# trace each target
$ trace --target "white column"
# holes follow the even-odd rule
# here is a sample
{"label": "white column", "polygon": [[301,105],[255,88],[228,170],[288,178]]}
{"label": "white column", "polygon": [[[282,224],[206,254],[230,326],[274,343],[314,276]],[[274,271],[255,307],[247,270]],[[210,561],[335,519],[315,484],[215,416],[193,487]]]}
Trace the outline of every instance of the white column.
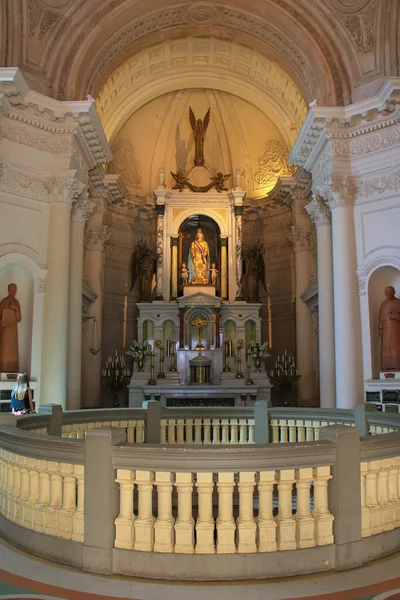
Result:
{"label": "white column", "polygon": [[330,212],[318,196],[314,195],[312,202],[305,207],[316,227],[317,233],[318,281],[318,310],[319,362],[320,408],[335,408],[336,404],[335,359],[334,326],[334,303],[333,280],[332,233],[331,217]]}
{"label": "white column", "polygon": [[228,270],[227,249],[227,245],[228,241],[227,238],[221,238],[221,264],[220,268],[221,272],[221,280],[220,291],[222,299],[228,299]]}
{"label": "white column", "polygon": [[178,264],[178,237],[172,237],[171,240],[171,299],[176,299],[178,295],[178,273],[179,269]]}
{"label": "white column", "polygon": [[85,192],[73,206],[71,220],[70,247],[69,296],[68,327],[68,356],[67,379],[67,409],[76,410],[80,408],[81,400],[82,345],[82,298],[83,276],[84,238],[84,231],[85,223],[94,208],[94,203],[89,200]]}
{"label": "white column", "polygon": [[243,277],[242,254],[243,249],[242,246],[242,222],[243,206],[235,206],[236,237],[236,296],[235,300],[238,301],[244,300],[243,293]]}
{"label": "white column", "polygon": [[73,201],[82,191],[83,185],[75,179],[75,173],[71,172],[70,179],[59,186],[58,192],[49,208],[49,229],[47,255],[47,269],[43,332],[41,375],[41,394],[40,403],[56,403],[66,407],[67,373],[68,318],[70,243],[71,208]]}
{"label": "white column", "polygon": [[165,204],[156,204],[157,216],[157,231],[156,250],[157,260],[156,283],[155,300],[163,300],[163,288],[164,258],[163,254],[164,240],[164,230],[163,226],[164,220]]}
{"label": "white column", "polygon": [[327,198],[332,214],[332,223],[334,298],[335,356],[336,380],[336,408],[352,408],[358,403],[363,402],[362,359],[360,310],[357,286],[356,263],[356,255],[353,204],[353,196],[346,179],[340,182],[334,182],[330,179],[320,194]]}
{"label": "white column", "polygon": [[[109,239],[110,235],[107,231],[107,226],[100,223],[91,225],[89,222],[89,227],[86,233],[86,242],[85,273],[88,279],[88,283],[97,296],[96,301],[88,308],[88,316],[95,317],[97,321],[99,341],[101,345],[102,335],[102,312],[103,300],[102,296],[103,280],[103,257],[104,249]],[[101,407],[101,364],[102,360],[101,351],[94,355],[89,352],[89,339],[90,325],[85,327],[83,355],[84,354],[82,385],[82,405],[87,408]]]}
{"label": "white column", "polygon": [[298,404],[301,406],[307,406],[316,394],[315,383],[313,340],[313,332],[312,317],[309,308],[302,300],[300,296],[310,287],[311,265],[310,242],[310,230],[292,226],[292,230],[287,236],[293,248],[295,259],[296,330],[296,358],[297,366],[300,372],[300,377],[298,385]]}

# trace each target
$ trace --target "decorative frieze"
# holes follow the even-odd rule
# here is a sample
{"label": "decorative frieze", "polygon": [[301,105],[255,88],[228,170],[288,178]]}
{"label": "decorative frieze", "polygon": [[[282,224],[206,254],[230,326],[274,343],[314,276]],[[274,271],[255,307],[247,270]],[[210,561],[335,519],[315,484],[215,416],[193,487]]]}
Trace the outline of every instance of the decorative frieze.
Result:
{"label": "decorative frieze", "polygon": [[12,123],[9,119],[4,119],[0,128],[0,135],[6,139],[16,143],[20,144],[53,154],[69,154],[72,149],[72,141],[70,135],[58,136],[53,132],[48,134],[40,133],[35,129],[20,123],[16,124]]}

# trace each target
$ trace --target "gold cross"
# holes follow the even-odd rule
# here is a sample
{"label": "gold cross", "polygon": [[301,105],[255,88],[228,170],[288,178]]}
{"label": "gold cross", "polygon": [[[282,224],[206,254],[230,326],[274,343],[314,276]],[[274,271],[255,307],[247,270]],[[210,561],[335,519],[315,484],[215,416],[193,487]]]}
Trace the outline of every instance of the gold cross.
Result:
{"label": "gold cross", "polygon": [[195,350],[202,350],[205,348],[204,347],[201,340],[202,334],[202,327],[207,324],[208,320],[203,319],[200,315],[196,317],[196,319],[191,323],[198,328],[198,342],[195,348]]}

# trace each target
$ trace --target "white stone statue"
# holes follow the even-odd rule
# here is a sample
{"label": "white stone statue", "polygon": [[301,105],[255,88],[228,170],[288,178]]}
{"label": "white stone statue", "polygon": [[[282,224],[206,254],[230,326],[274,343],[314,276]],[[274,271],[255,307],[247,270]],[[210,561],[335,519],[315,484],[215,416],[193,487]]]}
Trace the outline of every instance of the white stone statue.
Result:
{"label": "white stone statue", "polygon": [[240,168],[236,168],[235,173],[235,178],[236,188],[240,189],[241,185],[242,171]]}
{"label": "white stone statue", "polygon": [[160,167],[158,175],[159,179],[160,186],[163,187],[164,187],[164,183],[165,177],[164,168],[162,167]]}

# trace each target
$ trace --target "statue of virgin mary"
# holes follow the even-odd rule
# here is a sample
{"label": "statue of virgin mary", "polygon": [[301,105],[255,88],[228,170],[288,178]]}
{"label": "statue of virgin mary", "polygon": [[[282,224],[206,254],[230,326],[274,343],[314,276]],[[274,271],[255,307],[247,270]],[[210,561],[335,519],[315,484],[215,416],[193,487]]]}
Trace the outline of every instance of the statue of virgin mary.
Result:
{"label": "statue of virgin mary", "polygon": [[204,235],[201,229],[197,229],[196,238],[191,244],[187,263],[189,272],[189,284],[195,284],[209,285],[209,273],[210,265],[209,248],[208,243],[204,240]]}

